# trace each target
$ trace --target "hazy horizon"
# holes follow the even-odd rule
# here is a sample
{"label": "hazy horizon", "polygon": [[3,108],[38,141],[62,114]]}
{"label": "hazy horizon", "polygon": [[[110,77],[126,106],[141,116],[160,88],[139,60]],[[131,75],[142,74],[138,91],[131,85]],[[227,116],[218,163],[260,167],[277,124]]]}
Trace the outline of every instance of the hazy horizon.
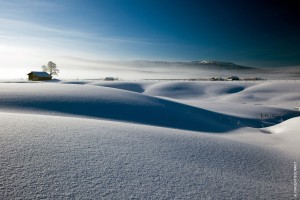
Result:
{"label": "hazy horizon", "polygon": [[[117,77],[123,80],[161,79],[205,79],[213,77],[221,77],[226,78],[233,75],[239,76],[242,78],[253,78],[258,77],[268,79],[300,79],[300,70],[299,66],[270,68],[253,68],[246,66],[237,65],[236,63],[218,61],[214,61],[217,63],[204,64],[199,61],[160,61],[138,60],[127,61],[91,60],[69,57],[64,57],[61,62],[64,64],[57,63],[60,73],[52,78],[66,80],[103,79],[106,77]],[[27,74],[32,71],[42,71],[41,66],[32,67],[28,66],[29,67],[17,68],[10,68],[8,73],[12,73],[12,77],[4,73],[0,76],[0,80],[17,80],[28,79]]]}

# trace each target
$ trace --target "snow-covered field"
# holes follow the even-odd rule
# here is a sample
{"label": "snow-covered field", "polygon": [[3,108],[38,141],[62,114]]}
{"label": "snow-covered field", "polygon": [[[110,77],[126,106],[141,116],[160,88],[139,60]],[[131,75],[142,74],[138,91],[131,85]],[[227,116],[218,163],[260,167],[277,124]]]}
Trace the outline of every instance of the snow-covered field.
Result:
{"label": "snow-covered field", "polygon": [[300,82],[164,82],[146,82],[32,82],[0,83],[0,199],[293,199],[295,191],[294,169],[295,163],[300,163],[300,110]]}

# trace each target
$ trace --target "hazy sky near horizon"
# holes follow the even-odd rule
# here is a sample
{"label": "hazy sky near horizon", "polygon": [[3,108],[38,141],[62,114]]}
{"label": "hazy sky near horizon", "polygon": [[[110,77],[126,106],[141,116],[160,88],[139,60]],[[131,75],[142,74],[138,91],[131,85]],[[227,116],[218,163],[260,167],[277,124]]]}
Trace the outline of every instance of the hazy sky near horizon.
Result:
{"label": "hazy sky near horizon", "polygon": [[[2,72],[1,78],[11,78],[17,71],[39,70],[41,65],[45,64],[50,60],[69,69],[78,64],[76,59],[121,61],[126,60],[153,60],[176,61],[209,60],[228,61],[243,65],[257,67],[300,66],[300,8],[295,1],[261,1],[213,0],[209,1],[199,0],[94,0],[1,0],[0,5],[0,68]],[[87,63],[82,64],[82,69],[90,67]],[[71,63],[70,58],[77,58]],[[106,64],[97,66],[101,68]],[[80,65],[74,68],[80,69]]]}

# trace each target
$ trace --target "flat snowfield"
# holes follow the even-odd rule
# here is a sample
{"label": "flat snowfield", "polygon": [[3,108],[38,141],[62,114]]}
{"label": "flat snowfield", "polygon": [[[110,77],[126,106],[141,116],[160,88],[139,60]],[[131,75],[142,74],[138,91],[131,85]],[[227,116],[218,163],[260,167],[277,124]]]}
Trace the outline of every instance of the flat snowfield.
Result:
{"label": "flat snowfield", "polygon": [[299,178],[300,160],[300,82],[150,82],[44,82],[0,83],[0,199],[291,199],[299,197],[300,188],[295,184]]}

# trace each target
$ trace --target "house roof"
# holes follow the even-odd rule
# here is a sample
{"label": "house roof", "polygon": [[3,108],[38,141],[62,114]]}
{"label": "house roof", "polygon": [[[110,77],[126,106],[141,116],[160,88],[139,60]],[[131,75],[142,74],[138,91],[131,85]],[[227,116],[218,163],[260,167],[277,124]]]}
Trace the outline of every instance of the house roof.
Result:
{"label": "house roof", "polygon": [[31,72],[28,74],[27,75],[31,74],[31,73],[39,77],[51,77],[51,75],[45,72],[31,71],[33,72]]}

